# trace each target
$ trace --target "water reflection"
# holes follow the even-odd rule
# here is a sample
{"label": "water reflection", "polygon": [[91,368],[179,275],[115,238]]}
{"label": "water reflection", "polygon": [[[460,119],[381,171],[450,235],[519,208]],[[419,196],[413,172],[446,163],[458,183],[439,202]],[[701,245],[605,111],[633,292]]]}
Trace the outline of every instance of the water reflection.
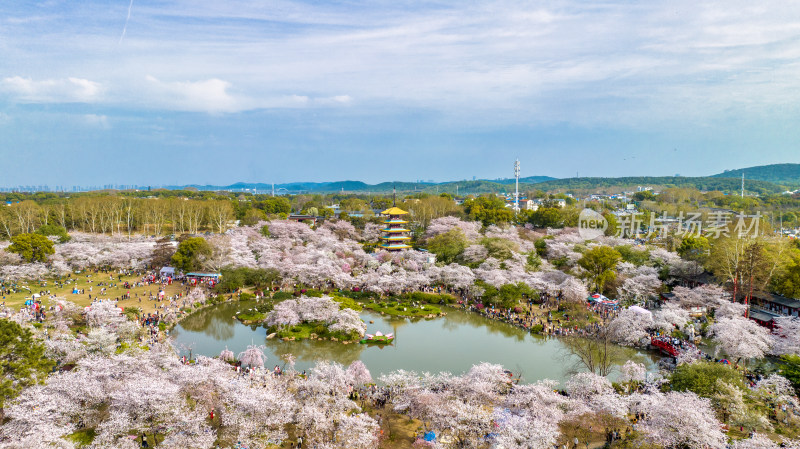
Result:
{"label": "water reflection", "polygon": [[224,303],[217,306],[200,310],[183,319],[180,324],[183,329],[194,332],[201,332],[218,340],[228,340],[234,337],[234,326],[231,325],[232,318],[239,309],[239,305],[232,303]]}
{"label": "water reflection", "polygon": [[360,358],[365,346],[359,343],[351,344],[343,344],[338,342],[305,340],[299,341],[266,340],[266,346],[274,355],[279,356],[290,353],[296,356],[298,361],[312,365],[318,360],[334,360],[344,365],[348,365]]}

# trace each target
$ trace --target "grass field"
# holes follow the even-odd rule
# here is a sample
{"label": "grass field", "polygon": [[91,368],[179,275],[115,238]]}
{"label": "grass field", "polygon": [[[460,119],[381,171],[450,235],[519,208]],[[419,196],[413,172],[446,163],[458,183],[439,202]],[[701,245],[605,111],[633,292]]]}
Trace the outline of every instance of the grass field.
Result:
{"label": "grass field", "polygon": [[[128,292],[132,298],[118,301],[118,306],[123,308],[128,307],[141,307],[145,313],[153,312],[157,306],[169,303],[165,301],[149,301],[149,295],[156,295],[161,287],[160,284],[125,289],[123,285],[126,281],[133,283],[140,281],[142,276],[122,276],[121,281],[119,275],[115,274],[112,282],[109,277],[110,273],[83,272],[79,274],[73,274],[71,279],[78,279],[76,288],[85,290],[85,294],[72,294],[73,288],[76,283],[70,283],[58,288],[53,280],[49,280],[45,283],[33,282],[21,282],[17,284],[29,287],[33,292],[25,291],[2,296],[6,306],[16,311],[23,305],[26,299],[30,299],[32,294],[50,290],[50,294],[64,298],[80,306],[88,306],[92,300],[98,297],[102,299],[113,299],[121,297]],[[167,297],[173,295],[187,291],[187,286],[182,286],[179,282],[165,287]],[[44,304],[49,305],[47,298],[48,294],[44,294]],[[101,293],[103,287],[107,288],[105,292]]]}

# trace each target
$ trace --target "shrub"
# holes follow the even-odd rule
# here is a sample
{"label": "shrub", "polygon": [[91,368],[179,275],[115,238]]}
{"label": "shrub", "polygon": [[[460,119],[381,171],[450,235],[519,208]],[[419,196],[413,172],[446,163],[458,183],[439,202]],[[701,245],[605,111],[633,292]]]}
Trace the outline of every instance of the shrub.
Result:
{"label": "shrub", "polygon": [[286,292],[280,291],[273,294],[272,298],[276,300],[284,300],[293,298],[293,294]]}
{"label": "shrub", "polygon": [[539,324],[537,324],[531,327],[531,333],[538,334],[542,333],[543,329],[543,325]]}
{"label": "shrub", "polygon": [[672,375],[669,384],[672,390],[677,391],[691,391],[703,397],[710,397],[717,393],[717,380],[720,379],[726,383],[731,384],[744,390],[741,374],[730,367],[720,363],[698,362],[696,363],[679,365]]}
{"label": "shrub", "polygon": [[404,295],[405,298],[412,301],[420,302],[424,302],[436,304],[447,304],[455,302],[455,298],[448,294],[439,294],[420,292],[415,292]]}

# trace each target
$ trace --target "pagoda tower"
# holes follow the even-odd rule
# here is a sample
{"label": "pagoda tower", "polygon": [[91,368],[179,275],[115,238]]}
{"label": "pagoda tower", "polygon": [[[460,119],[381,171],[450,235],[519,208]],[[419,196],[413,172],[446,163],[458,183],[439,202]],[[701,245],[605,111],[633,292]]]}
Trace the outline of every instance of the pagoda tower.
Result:
{"label": "pagoda tower", "polygon": [[382,229],[383,236],[380,238],[384,241],[379,246],[388,251],[398,251],[411,248],[408,244],[411,238],[407,234],[411,231],[406,226],[409,222],[405,220],[405,216],[409,213],[395,206],[394,206],[380,213],[387,217],[384,223],[384,229]]}

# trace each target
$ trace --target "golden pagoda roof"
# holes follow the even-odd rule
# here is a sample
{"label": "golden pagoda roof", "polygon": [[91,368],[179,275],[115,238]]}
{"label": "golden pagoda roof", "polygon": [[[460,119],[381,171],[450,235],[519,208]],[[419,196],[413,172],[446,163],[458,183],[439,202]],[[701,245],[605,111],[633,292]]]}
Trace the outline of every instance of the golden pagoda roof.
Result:
{"label": "golden pagoda roof", "polygon": [[383,215],[404,215],[410,213],[408,212],[396,207],[392,207],[392,208],[386,210],[381,213]]}

